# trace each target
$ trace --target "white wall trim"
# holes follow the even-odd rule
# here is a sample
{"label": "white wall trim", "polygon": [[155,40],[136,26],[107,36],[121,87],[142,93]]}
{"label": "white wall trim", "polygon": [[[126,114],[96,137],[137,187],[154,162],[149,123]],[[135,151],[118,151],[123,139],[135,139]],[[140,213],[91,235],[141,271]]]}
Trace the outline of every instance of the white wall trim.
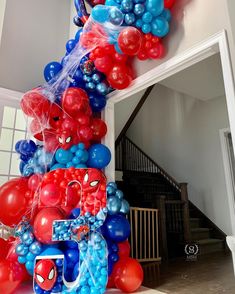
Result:
{"label": "white wall trim", "polygon": [[[230,160],[228,152],[228,148],[226,140],[226,136],[230,131],[229,127],[225,129],[223,129],[219,130],[221,146],[222,154],[224,169],[226,186],[228,198],[229,208],[230,212],[231,224],[235,224],[235,200],[234,187],[233,180],[231,176],[231,167]],[[232,226],[232,232],[234,236],[235,234],[235,226]]]}
{"label": "white wall trim", "polygon": [[[108,132],[104,140],[104,144],[108,146],[112,154],[112,159],[110,165],[106,170],[106,175],[109,180],[115,180],[115,126],[113,121],[115,104],[142,90],[171,76],[178,72],[187,68],[198,62],[203,60],[214,54],[219,52],[221,57],[222,69],[225,87],[226,98],[231,132],[233,140],[234,148],[235,151],[235,93],[233,75],[230,58],[228,42],[225,30],[222,30],[210,37],[182,53],[177,55],[137,78],[134,82],[132,86],[122,91],[116,91],[110,94],[108,102],[109,107],[105,108],[103,116],[108,126]],[[230,212],[231,226],[234,233],[235,231],[233,219],[235,219],[235,210]],[[111,121],[108,120],[111,116]]]}

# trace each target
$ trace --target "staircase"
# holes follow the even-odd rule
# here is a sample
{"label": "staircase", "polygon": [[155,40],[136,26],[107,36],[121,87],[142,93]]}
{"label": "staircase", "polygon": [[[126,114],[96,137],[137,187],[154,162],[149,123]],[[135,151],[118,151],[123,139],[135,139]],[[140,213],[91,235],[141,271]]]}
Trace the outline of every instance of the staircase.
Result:
{"label": "staircase", "polygon": [[120,188],[124,191],[125,195],[131,206],[135,207],[152,208],[158,208],[160,212],[160,240],[161,256],[166,259],[184,255],[184,248],[185,244],[194,243],[198,244],[200,253],[202,255],[214,252],[224,251],[225,245],[225,234],[219,229],[199,210],[188,200],[187,189],[187,184],[183,183],[179,183],[174,179],[161,167],[147,155],[127,137],[123,136],[116,148],[116,170],[123,172],[123,181],[118,182]]}

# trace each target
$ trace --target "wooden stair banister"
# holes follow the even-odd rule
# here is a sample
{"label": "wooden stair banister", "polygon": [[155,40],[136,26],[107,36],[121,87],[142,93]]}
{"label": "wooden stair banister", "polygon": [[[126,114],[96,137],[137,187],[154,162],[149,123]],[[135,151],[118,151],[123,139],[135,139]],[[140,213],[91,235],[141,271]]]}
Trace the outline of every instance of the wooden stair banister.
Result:
{"label": "wooden stair banister", "polygon": [[184,201],[183,212],[184,231],[184,240],[189,243],[191,242],[191,234],[190,223],[189,206],[188,194],[187,185],[189,184],[185,183],[181,183],[180,185],[181,189],[181,200]]}

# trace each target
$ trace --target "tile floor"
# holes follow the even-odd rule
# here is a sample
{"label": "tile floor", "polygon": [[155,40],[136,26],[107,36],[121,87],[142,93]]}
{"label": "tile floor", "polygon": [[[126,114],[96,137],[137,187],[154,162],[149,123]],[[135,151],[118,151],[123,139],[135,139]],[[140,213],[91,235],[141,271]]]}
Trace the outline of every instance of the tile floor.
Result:
{"label": "tile floor", "polygon": [[[234,277],[232,261],[230,253],[218,253],[198,258],[198,261],[185,261],[185,259],[177,260],[171,262],[167,265],[154,265],[145,266],[145,277],[144,285],[150,288],[154,288],[164,293],[177,294],[235,294],[235,277]],[[150,266],[150,270],[146,268]]]}

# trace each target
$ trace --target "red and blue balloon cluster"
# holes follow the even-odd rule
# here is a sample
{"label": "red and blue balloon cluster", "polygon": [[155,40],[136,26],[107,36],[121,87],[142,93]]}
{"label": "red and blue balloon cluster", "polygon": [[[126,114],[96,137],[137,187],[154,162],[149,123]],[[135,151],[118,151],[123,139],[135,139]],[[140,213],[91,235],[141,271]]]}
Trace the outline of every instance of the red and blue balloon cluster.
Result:
{"label": "red and blue balloon cluster", "polygon": [[115,182],[106,183],[104,170],[111,160],[111,151],[101,141],[107,133],[107,125],[100,117],[100,112],[106,107],[106,96],[115,89],[121,90],[127,88],[136,77],[132,64],[135,57],[140,60],[161,58],[165,51],[161,40],[168,34],[171,17],[170,10],[176,0],[105,0],[92,0],[86,1],[93,7],[90,18],[83,0],[74,0],[77,13],[74,19],[75,25],[83,27],[79,29],[74,38],[67,42],[65,55],[60,62],[53,61],[46,65],[44,72],[46,83],[24,94],[21,101],[21,109],[28,118],[31,140],[20,140],[15,147],[20,159],[19,169],[22,176],[8,181],[0,187],[0,221],[13,236],[0,247],[0,258],[7,258],[0,261],[0,293],[11,294],[21,282],[29,279],[29,275],[33,276],[34,292],[38,294],[61,293],[102,294],[107,287],[115,287],[127,293],[137,290],[143,279],[143,271],[139,263],[130,257],[130,245],[128,241],[131,229],[127,216],[130,207]]}

